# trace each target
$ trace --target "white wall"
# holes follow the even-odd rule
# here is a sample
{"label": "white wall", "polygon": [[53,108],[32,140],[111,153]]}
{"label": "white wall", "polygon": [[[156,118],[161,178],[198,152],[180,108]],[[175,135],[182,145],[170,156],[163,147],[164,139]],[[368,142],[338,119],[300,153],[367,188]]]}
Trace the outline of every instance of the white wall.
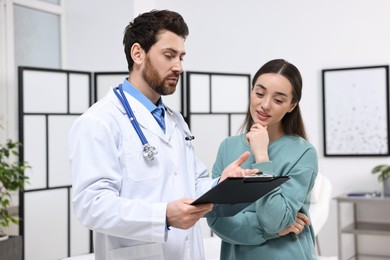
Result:
{"label": "white wall", "polygon": [[[280,0],[269,1],[249,0],[244,1],[230,0],[165,0],[153,1],[139,0],[135,1],[121,0],[112,1],[108,4],[107,0],[66,0],[67,29],[66,38],[66,68],[79,70],[98,71],[125,71],[127,67],[122,45],[123,29],[138,13],[152,9],[169,9],[181,12],[190,28],[190,34],[186,43],[185,70],[220,72],[237,72],[254,74],[263,63],[274,58],[284,58],[295,64],[301,71],[304,81],[303,97],[301,106],[310,140],[318,150],[320,171],[331,179],[333,186],[333,196],[346,192],[360,190],[368,191],[381,189],[375,178],[369,173],[372,167],[380,163],[390,163],[390,157],[338,158],[324,158],[323,153],[323,138],[321,76],[321,69],[390,64],[390,1],[386,0],[338,0],[318,1],[298,0],[294,1]],[[336,207],[333,201],[329,220],[320,235],[322,253],[329,255],[337,255]]]}

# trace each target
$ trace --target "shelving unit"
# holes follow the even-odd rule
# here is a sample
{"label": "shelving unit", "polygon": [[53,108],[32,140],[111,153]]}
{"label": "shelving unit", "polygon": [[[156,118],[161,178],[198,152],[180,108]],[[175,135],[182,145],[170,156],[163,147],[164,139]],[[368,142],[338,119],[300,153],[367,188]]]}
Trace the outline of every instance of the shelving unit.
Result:
{"label": "shelving unit", "polygon": [[[355,196],[349,196],[345,194],[334,198],[337,202],[337,214],[338,236],[338,259],[342,260],[346,259],[344,255],[343,248],[343,234],[353,234],[355,247],[354,245],[355,254],[347,259],[390,259],[390,255],[385,256],[383,255],[367,255],[359,254],[357,239],[357,235],[363,235],[390,236],[390,223],[368,222],[358,221],[356,208],[362,204],[369,204],[375,207],[390,206],[390,197],[368,197],[363,196],[359,197]],[[347,225],[342,225],[341,207],[343,203],[352,205],[352,222]]]}

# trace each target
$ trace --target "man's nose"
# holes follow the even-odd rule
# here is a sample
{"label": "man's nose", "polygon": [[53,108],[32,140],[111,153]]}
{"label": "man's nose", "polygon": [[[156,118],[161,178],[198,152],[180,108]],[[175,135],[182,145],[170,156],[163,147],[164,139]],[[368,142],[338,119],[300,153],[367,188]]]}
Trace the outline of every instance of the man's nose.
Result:
{"label": "man's nose", "polygon": [[183,71],[182,61],[180,60],[176,62],[175,62],[172,68],[172,71],[179,73],[182,73]]}

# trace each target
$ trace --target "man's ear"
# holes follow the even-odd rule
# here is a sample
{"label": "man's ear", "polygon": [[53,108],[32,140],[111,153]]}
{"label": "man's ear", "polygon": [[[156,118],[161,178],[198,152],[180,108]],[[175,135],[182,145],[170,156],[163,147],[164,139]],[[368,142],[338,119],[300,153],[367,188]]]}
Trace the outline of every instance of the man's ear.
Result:
{"label": "man's ear", "polygon": [[135,64],[140,65],[143,63],[144,55],[145,52],[144,51],[140,45],[139,43],[134,43],[131,48],[130,50],[130,54]]}

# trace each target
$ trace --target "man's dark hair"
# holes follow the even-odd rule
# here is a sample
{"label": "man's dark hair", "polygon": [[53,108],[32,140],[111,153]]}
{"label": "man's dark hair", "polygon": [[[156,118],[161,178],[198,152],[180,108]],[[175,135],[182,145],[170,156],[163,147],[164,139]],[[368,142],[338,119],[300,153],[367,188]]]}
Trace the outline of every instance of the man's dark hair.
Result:
{"label": "man's dark hair", "polygon": [[132,59],[130,53],[131,48],[134,43],[139,43],[145,52],[148,53],[153,44],[157,43],[157,35],[162,30],[167,30],[176,34],[184,38],[184,39],[188,36],[189,32],[187,25],[181,15],[176,12],[167,10],[153,10],[149,12],[141,14],[132,21],[125,29],[123,41],[124,50],[128,64],[128,69],[130,73],[132,70],[134,61]]}

